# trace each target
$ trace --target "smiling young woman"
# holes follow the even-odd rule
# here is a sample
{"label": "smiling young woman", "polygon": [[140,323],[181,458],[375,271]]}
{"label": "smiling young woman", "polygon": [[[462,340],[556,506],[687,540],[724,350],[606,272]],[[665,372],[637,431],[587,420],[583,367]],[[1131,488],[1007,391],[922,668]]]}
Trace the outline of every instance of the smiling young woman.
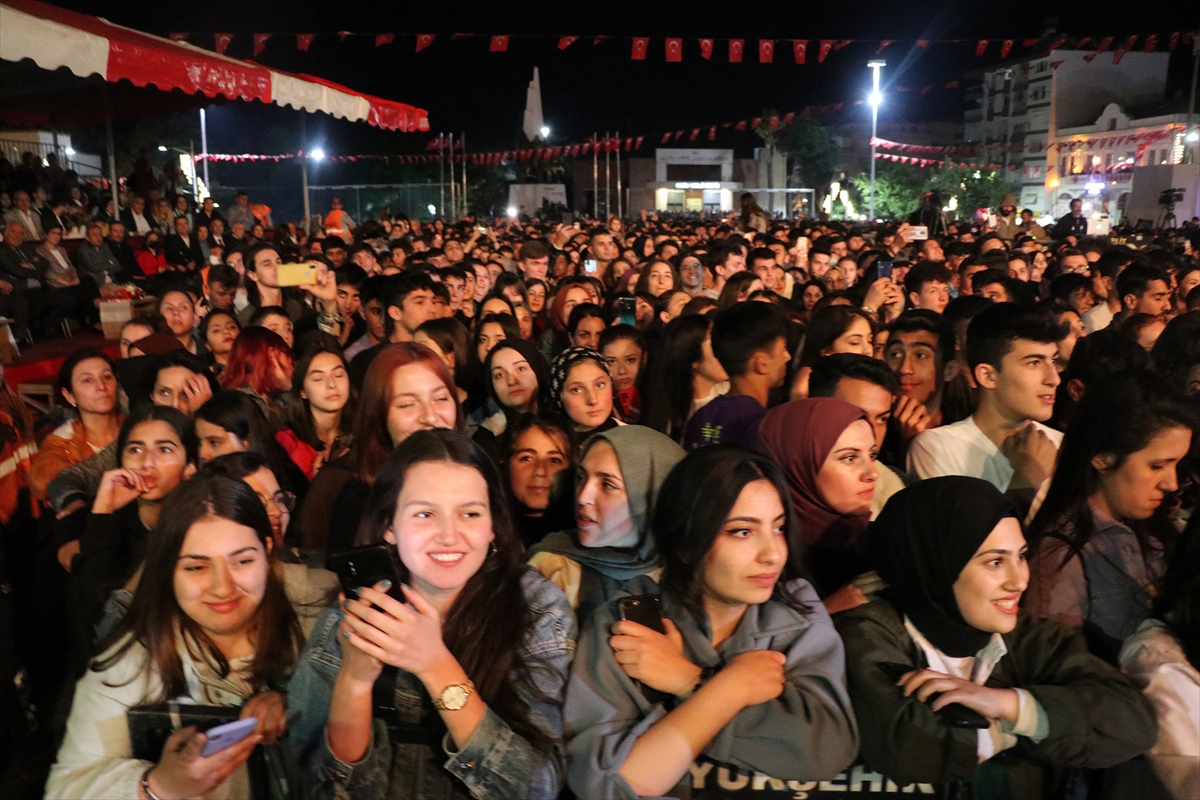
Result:
{"label": "smiling young woman", "polygon": [[[385,544],[394,551],[405,604],[386,594],[390,581],[364,590],[321,618],[289,687],[291,704],[302,711],[292,739],[307,766],[309,797],[399,798],[470,795],[477,798],[555,798],[561,789],[563,756],[561,700],[574,640],[573,615],[562,592],[523,564],[523,547],[510,521],[500,476],[481,448],[460,434],[437,429],[415,433],[394,450],[377,475],[357,544]],[[372,688],[386,665],[395,668],[394,711],[373,715]]]}

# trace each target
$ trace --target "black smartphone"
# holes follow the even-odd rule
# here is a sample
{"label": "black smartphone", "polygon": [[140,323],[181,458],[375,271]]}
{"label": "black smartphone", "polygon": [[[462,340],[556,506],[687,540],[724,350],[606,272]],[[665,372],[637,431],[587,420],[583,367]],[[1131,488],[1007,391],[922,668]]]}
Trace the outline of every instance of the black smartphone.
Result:
{"label": "black smartphone", "polygon": [[636,325],[636,298],[630,297],[621,297],[616,302],[616,308],[619,324],[632,325]]}
{"label": "black smartphone", "polygon": [[[952,727],[960,728],[979,729],[988,728],[990,724],[989,720],[977,711],[959,703],[952,703],[936,712]],[[922,669],[912,665],[908,665],[895,662],[878,662],[877,666],[893,681],[899,681],[905,674]],[[933,694],[928,698],[927,703],[932,703],[941,695]]]}
{"label": "black smartphone", "polygon": [[894,262],[890,261],[879,261],[877,263],[879,279],[892,279],[894,274]]}
{"label": "black smartphone", "polygon": [[331,553],[328,559],[328,567],[337,574],[344,593],[347,599],[357,596],[355,590],[363,586],[373,587],[384,579],[390,580],[392,585],[387,594],[402,603],[408,602],[401,589],[393,548],[383,544],[352,548]]}
{"label": "black smartphone", "polygon": [[618,601],[618,612],[621,619],[637,623],[665,635],[660,599],[656,595],[636,595],[623,598]]}

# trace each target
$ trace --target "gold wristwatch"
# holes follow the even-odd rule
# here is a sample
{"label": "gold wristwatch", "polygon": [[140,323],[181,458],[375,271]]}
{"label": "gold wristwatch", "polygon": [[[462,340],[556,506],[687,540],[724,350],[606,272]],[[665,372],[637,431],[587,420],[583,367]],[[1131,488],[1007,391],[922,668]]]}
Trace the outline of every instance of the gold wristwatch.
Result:
{"label": "gold wristwatch", "polygon": [[447,686],[438,697],[432,698],[432,702],[437,709],[454,711],[464,709],[470,695],[475,689],[473,682],[468,680],[464,683]]}

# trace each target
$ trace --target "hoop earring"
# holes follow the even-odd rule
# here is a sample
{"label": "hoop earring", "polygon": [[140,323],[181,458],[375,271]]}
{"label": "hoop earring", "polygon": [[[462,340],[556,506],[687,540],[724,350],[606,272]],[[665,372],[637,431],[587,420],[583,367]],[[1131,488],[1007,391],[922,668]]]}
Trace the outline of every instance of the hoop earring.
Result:
{"label": "hoop earring", "polygon": [[498,548],[496,544],[494,538],[490,544],[488,555],[485,558],[489,558],[498,552]]}

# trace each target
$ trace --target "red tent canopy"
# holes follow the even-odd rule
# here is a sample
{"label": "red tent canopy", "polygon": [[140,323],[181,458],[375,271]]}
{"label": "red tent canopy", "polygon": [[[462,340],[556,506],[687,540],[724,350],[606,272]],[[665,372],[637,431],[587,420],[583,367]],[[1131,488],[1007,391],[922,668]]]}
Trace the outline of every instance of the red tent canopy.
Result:
{"label": "red tent canopy", "polygon": [[[45,70],[66,70],[83,79],[97,74],[109,83],[127,81],[137,87],[152,87],[165,91],[179,90],[189,97],[176,104],[198,106],[223,99],[261,102],[322,113],[387,129],[404,131],[429,130],[426,110],[368,95],[314,77],[281,72],[254,63],[219,55],[192,45],[146,34],[90,16],[29,0],[0,0],[0,60],[17,63],[27,58]],[[11,102],[17,95],[5,96],[3,104],[10,122],[24,118],[33,123],[48,110],[35,108],[38,97],[46,98],[46,93],[35,90],[24,94],[25,103]],[[5,83],[12,87],[13,70],[5,69]]]}

